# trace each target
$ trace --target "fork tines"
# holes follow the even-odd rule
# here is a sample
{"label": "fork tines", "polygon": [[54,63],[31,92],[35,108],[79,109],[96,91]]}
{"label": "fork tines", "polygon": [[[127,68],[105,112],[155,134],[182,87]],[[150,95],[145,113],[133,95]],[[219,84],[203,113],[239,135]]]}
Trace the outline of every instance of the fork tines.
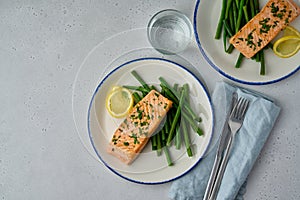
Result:
{"label": "fork tines", "polygon": [[241,97],[240,97],[236,105],[236,108],[234,109],[233,110],[232,116],[237,119],[240,120],[242,120],[245,116],[245,114],[248,108],[248,105],[250,101],[245,98]]}

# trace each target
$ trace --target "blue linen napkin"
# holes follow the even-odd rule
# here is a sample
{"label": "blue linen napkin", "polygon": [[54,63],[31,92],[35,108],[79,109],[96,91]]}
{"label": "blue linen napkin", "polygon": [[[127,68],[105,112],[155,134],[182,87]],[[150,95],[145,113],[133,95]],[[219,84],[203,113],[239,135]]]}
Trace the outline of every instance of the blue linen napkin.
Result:
{"label": "blue linen napkin", "polygon": [[[264,96],[253,91],[248,90],[223,82],[218,82],[212,95],[212,101],[215,113],[215,119],[214,138],[219,138],[221,132],[226,119],[226,115],[230,107],[233,92],[237,92],[238,97],[245,97],[251,101],[250,105],[244,120],[243,126],[237,134],[235,138],[232,151],[230,156],[228,162],[219,191],[217,198],[219,200],[224,200],[243,199],[243,196],[246,191],[246,179],[271,131],[281,109],[271,100]],[[213,142],[213,147],[206,157],[186,175],[174,181],[171,186],[169,193],[169,198],[176,200],[198,200],[203,198],[215,157],[217,146]]]}

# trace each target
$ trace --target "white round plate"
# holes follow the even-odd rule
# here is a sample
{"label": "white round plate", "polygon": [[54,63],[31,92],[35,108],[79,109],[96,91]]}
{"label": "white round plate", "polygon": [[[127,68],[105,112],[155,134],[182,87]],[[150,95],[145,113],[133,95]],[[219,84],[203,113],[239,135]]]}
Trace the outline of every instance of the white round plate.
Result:
{"label": "white round plate", "polygon": [[[88,132],[91,143],[97,155],[104,165],[116,174],[127,180],[138,183],[149,184],[155,184],[167,182],[176,179],[189,171],[198,163],[205,154],[212,136],[213,124],[213,112],[210,98],[208,93],[201,81],[189,70],[183,66],[170,60],[159,58],[147,57],[149,58],[140,58],[129,61],[114,68],[101,80],[94,93],[91,100],[88,112]],[[126,165],[113,156],[107,153],[108,144],[113,134],[123,119],[116,119],[110,116],[105,107],[105,99],[108,92],[114,86],[121,85],[139,85],[138,81],[130,74],[132,70],[137,71],[144,80],[149,84],[159,85],[158,77],[164,77],[172,86],[175,82],[181,85],[188,83],[190,87],[191,97],[191,105],[196,112],[199,113],[203,120],[200,125],[204,132],[204,136],[199,136],[195,133],[191,133],[191,138],[193,145],[193,150],[194,156],[190,158],[186,155],[185,147],[183,145],[180,150],[176,150],[174,146],[170,148],[170,153],[175,166],[168,167],[165,155],[157,156],[155,152],[151,150],[151,144],[149,143],[135,161],[130,165]]]}
{"label": "white round plate", "polygon": [[[241,67],[237,70],[234,66],[238,57],[238,51],[234,50],[232,54],[228,54],[224,52],[222,39],[218,40],[214,39],[214,37],[221,9],[222,0],[210,1],[212,0],[197,0],[194,12],[194,27],[195,37],[201,52],[208,63],[221,74],[230,79],[241,83],[253,85],[260,85],[274,83],[284,79],[297,72],[300,68],[300,58],[299,53],[290,58],[279,58],[273,53],[271,49],[265,50],[266,75],[263,76],[259,74],[260,64],[250,59],[244,59]],[[300,30],[300,16],[289,25],[296,27],[296,29]],[[268,1],[264,0],[260,0],[260,5],[263,6]],[[300,2],[295,1],[299,6]]]}

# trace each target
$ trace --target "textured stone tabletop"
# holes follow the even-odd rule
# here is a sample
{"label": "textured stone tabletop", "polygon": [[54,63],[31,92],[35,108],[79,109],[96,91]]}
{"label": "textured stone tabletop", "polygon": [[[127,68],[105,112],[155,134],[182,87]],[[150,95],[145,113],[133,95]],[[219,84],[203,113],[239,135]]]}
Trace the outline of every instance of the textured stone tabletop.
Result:
{"label": "textured stone tabletop", "polygon": [[[92,156],[79,135],[74,119],[72,100],[74,96],[74,81],[84,59],[93,48],[108,38],[125,31],[137,28],[145,28],[150,17],[158,11],[167,8],[172,8],[180,10],[192,20],[195,5],[195,1],[160,0],[155,1],[133,0],[63,0],[48,1],[32,0],[0,0],[0,103],[0,199],[6,200],[25,199],[31,200],[50,199],[95,199],[107,200],[120,199],[125,200],[141,198],[145,200],[156,199],[168,199],[168,193],[171,182],[159,185],[143,185],[129,182],[115,175]],[[300,199],[300,168],[300,125],[299,120],[300,96],[299,71],[289,78],[270,85],[258,86],[242,85],[264,93],[274,98],[282,109],[279,118],[264,147],[249,177],[245,199],[250,200],[259,199]],[[206,82],[209,92],[213,91],[216,81],[228,80],[217,73],[203,58],[197,46],[194,41],[182,56],[197,68]],[[120,47],[113,46],[107,52],[108,57],[113,54],[112,50]]]}

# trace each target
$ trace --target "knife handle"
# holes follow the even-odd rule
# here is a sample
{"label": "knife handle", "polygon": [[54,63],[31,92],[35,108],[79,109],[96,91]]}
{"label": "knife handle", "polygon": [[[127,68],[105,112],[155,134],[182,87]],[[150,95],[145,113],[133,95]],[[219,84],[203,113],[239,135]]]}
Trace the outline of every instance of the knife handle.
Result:
{"label": "knife handle", "polygon": [[203,200],[208,200],[211,195],[212,192],[214,187],[214,183],[217,176],[219,167],[220,167],[221,161],[221,157],[216,154],[213,167],[211,173],[205,193]]}
{"label": "knife handle", "polygon": [[228,143],[224,152],[224,156],[220,165],[220,167],[215,181],[211,192],[209,198],[209,200],[215,200],[217,196],[219,190],[223,177],[227,164],[230,153],[232,148],[233,140],[234,139],[232,135],[231,136],[229,139]]}

